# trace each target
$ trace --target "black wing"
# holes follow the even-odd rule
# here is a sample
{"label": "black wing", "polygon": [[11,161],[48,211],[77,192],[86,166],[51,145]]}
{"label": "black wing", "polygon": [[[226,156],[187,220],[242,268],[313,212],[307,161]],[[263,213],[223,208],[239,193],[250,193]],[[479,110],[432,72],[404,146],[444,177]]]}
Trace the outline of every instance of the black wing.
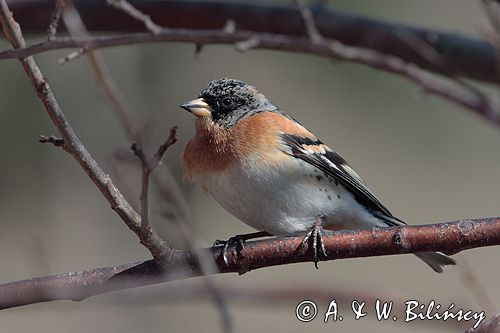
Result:
{"label": "black wing", "polygon": [[281,137],[283,144],[283,151],[292,156],[300,159],[310,164],[332,177],[348,189],[360,203],[367,207],[373,214],[387,222],[388,225],[393,226],[404,224],[405,223],[393,216],[390,212],[375,196],[367,187],[361,178],[354,171],[342,157],[320,141],[289,134],[282,133]]}

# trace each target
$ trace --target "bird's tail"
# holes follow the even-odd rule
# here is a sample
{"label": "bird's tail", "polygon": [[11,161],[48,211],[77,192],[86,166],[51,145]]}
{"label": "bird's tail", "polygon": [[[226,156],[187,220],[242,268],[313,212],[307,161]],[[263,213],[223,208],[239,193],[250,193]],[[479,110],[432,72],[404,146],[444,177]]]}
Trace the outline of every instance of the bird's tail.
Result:
{"label": "bird's tail", "polygon": [[438,252],[423,252],[421,253],[415,253],[416,256],[422,260],[428,265],[436,272],[441,273],[443,272],[443,267],[447,265],[456,265],[456,261],[450,257],[442,253]]}

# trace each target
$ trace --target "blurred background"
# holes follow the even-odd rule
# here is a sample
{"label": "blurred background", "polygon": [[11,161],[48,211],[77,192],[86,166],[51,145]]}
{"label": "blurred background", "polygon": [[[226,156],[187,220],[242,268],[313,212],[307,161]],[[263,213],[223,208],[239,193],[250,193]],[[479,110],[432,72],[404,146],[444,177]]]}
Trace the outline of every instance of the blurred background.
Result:
{"label": "blurred background", "polygon": [[[163,164],[170,168],[180,184],[188,202],[196,232],[206,247],[214,241],[253,231],[227,213],[200,189],[183,181],[180,160],[182,149],[194,132],[194,118],[177,105],[192,98],[212,79],[226,77],[241,79],[256,86],[285,111],[295,117],[348,160],[378,196],[395,215],[413,225],[498,215],[500,192],[500,130],[472,113],[440,99],[418,94],[416,86],[399,77],[354,64],[331,61],[314,56],[266,51],[236,52],[231,46],[206,46],[199,57],[194,55],[194,45],[171,43],[122,47],[100,51],[134,109],[136,119],[148,121],[152,147],[160,144],[173,125],[179,126],[179,142],[166,152]],[[147,259],[149,254],[113,211],[75,161],[65,152],[48,144],[38,144],[38,135],[57,134],[18,61],[0,61],[0,283],[71,271],[77,271]],[[305,297],[317,301],[320,314],[325,312],[329,300],[349,291],[398,303],[413,299],[425,302],[432,299],[446,307],[453,303],[475,310],[487,310],[484,297],[478,301],[473,291],[478,286],[463,277],[472,271],[479,278],[489,297],[498,304],[500,298],[498,248],[491,247],[466,251],[454,256],[459,264],[438,275],[413,256],[407,255],[340,260],[321,263],[318,271],[309,263],[262,269],[240,276],[233,274],[215,276],[215,282],[228,290],[228,304],[238,332],[271,331],[303,332],[305,328],[317,331],[346,330],[395,332],[462,331],[473,323],[459,327],[444,321],[405,323],[401,320],[380,322],[371,316],[354,321],[349,303],[340,307],[344,321],[325,324],[320,316],[308,324],[295,319],[295,306]],[[5,310],[0,313],[0,332],[90,332],[221,331],[220,317],[211,299],[198,292],[202,282],[197,278],[98,296],[80,302],[60,301]],[[72,126],[93,156],[114,179],[117,175],[112,156],[117,151],[128,151],[130,145],[108,102],[96,87],[85,57],[59,66],[57,60],[69,53],[65,50],[35,56]],[[482,38],[489,27],[479,0],[404,0],[354,1],[328,1],[331,8],[393,21],[461,33]],[[169,211],[154,187],[151,193],[152,223],[170,245],[185,247],[177,227],[168,218]],[[137,169],[128,164],[121,188],[137,208],[140,179]],[[254,297],[260,292],[271,296],[273,290],[290,290],[286,297],[264,298]],[[489,306],[487,317],[497,313],[500,308]],[[10,48],[2,38],[0,49]],[[373,315],[373,302],[365,307]],[[301,296],[291,292],[309,289]],[[166,172],[161,166],[156,173]]]}

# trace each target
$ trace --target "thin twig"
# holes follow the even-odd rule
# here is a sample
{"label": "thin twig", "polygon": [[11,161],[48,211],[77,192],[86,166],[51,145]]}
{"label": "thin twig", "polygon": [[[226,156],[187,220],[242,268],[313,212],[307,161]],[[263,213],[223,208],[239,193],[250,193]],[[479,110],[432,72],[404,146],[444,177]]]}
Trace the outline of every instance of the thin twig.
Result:
{"label": "thin twig", "polygon": [[42,135],[40,135],[39,138],[39,142],[42,143],[52,143],[54,146],[59,147],[63,147],[64,145],[64,140],[53,135],[49,136],[49,137]]}
{"label": "thin twig", "polygon": [[141,146],[136,143],[132,143],[131,149],[141,162],[141,182],[140,205],[141,225],[139,238],[141,239],[141,243],[143,242],[147,243],[149,240],[152,231],[152,227],[149,218],[149,181],[151,170],[148,165],[146,156]]}
{"label": "thin twig", "polygon": [[[131,112],[131,108],[112,77],[109,69],[102,57],[94,51],[94,46],[92,42],[81,42],[79,45],[79,52],[74,56],[69,55],[64,58],[64,62],[75,58],[85,54],[93,74],[96,82],[102,93],[110,102],[119,119],[122,123],[128,137],[132,142],[136,142],[142,144],[142,138],[141,131],[145,127],[135,124],[130,117]],[[60,1],[67,1],[63,8],[63,19],[69,31],[73,38],[91,38],[78,12],[73,5],[71,0],[57,0]]]}
{"label": "thin twig", "polygon": [[460,277],[465,287],[470,291],[472,295],[475,299],[477,304],[483,308],[487,313],[494,313],[499,310],[492,298],[490,296],[488,290],[484,285],[479,277],[474,271],[470,264],[467,260],[462,259],[459,267]]}
{"label": "thin twig", "polygon": [[162,27],[156,24],[151,20],[150,16],[145,14],[141,11],[136,8],[127,1],[125,0],[106,0],[107,4],[116,8],[122,11],[128,15],[139,21],[143,23],[146,28],[153,34],[156,35],[160,33],[162,29]]}
{"label": "thin twig", "polygon": [[148,162],[148,167],[152,170],[156,168],[159,164],[162,158],[166,151],[169,147],[177,142],[177,126],[173,126],[170,130],[169,134],[165,141],[162,145],[160,145],[158,149],[153,156]]}
{"label": "thin twig", "polygon": [[164,154],[169,147],[177,141],[177,127],[172,127],[165,142],[160,146],[155,154],[150,158],[147,157],[143,149],[139,144],[135,143],[132,144],[131,148],[136,156],[138,157],[141,162],[141,167],[142,171],[141,182],[140,206],[141,222],[140,235],[141,243],[145,242],[146,245],[150,240],[151,235],[153,231],[149,218],[149,198],[148,200],[149,191],[150,175],[159,164]]}
{"label": "thin twig", "polygon": [[323,38],[319,32],[315,23],[313,14],[310,8],[305,4],[304,0],[294,0],[294,2],[298,8],[304,21],[307,33],[309,37],[314,44],[318,44],[322,42]]}
{"label": "thin twig", "polygon": [[64,5],[64,0],[57,0],[55,3],[55,7],[52,13],[50,22],[49,26],[47,30],[47,40],[51,40],[55,39],[62,12],[62,9]]}

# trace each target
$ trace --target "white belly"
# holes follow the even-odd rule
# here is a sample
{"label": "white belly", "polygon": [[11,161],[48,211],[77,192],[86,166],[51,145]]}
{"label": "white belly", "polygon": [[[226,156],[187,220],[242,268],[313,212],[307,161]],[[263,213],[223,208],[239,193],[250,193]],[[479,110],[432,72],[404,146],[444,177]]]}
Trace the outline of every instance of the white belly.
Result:
{"label": "white belly", "polygon": [[343,186],[312,166],[302,161],[296,164],[296,170],[285,169],[274,166],[264,169],[259,167],[260,162],[244,164],[235,164],[229,170],[215,174],[200,174],[193,177],[193,181],[200,183],[213,197],[219,204],[236,217],[248,225],[260,231],[266,231],[274,235],[288,235],[309,231],[319,215],[326,216],[325,226],[337,229],[355,229],[368,228],[384,225],[355,200],[353,196]]}

